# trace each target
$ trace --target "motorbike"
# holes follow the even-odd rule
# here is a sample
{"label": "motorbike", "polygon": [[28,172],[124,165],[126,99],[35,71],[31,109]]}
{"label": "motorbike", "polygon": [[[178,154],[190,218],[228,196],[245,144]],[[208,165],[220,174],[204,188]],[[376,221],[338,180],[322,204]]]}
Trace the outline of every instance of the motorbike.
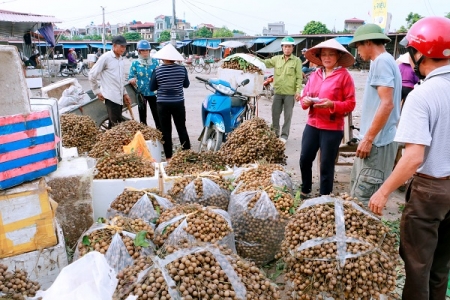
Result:
{"label": "motorbike", "polygon": [[82,74],[86,77],[87,77],[89,72],[87,64],[83,62],[83,58],[81,57],[77,62],[76,68],[75,68],[67,63],[62,63],[60,66],[60,72],[61,76],[65,77],[79,75],[77,74]]}
{"label": "motorbike", "polygon": [[202,104],[202,120],[204,127],[198,140],[200,141],[199,151],[217,151],[225,140],[227,135],[240,125],[243,121],[255,117],[257,106],[257,97],[243,96],[237,89],[248,84],[250,80],[246,79],[239,84],[236,89],[232,88],[229,82],[219,79],[206,79],[199,77],[195,77],[199,80],[205,83],[207,89],[212,90],[213,94],[207,96]]}

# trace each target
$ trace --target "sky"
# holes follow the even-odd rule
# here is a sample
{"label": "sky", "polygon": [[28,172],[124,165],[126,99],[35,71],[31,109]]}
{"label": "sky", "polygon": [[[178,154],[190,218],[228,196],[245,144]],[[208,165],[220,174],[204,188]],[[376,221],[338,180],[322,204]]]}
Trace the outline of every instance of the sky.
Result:
{"label": "sky", "polygon": [[[289,34],[298,34],[308,22],[313,20],[322,22],[331,30],[343,31],[345,19],[356,18],[364,20],[368,23],[372,23],[370,15],[372,0],[321,0],[317,1],[289,0],[227,0],[223,1],[215,0],[176,0],[176,16],[191,23],[191,27],[203,23],[208,23],[218,27],[225,26],[229,29],[243,30],[247,35],[261,35],[263,29],[270,23],[283,21]],[[102,24],[102,10],[101,6],[105,7],[105,21],[112,24],[127,23],[134,21],[149,22],[154,22],[154,18],[159,15],[172,15],[172,0],[74,0],[70,1],[54,0],[0,0],[0,9],[26,13],[31,13],[55,16],[64,22],[56,25],[60,28],[84,28],[92,22],[96,24]],[[450,11],[450,0],[388,0],[387,9],[392,15],[391,31],[399,29],[402,25],[406,26],[405,19],[410,11],[425,16],[443,16]]]}

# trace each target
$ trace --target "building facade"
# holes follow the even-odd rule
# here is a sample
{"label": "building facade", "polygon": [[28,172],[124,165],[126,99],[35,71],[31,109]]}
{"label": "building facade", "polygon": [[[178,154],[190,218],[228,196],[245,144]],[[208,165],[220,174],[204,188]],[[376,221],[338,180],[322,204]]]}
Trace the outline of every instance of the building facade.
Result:
{"label": "building facade", "polygon": [[281,22],[269,23],[268,24],[268,28],[263,28],[262,35],[265,36],[273,36],[280,35],[284,36],[289,34],[288,33],[285,29],[285,25],[284,22],[280,21]]}
{"label": "building facade", "polygon": [[353,33],[357,30],[356,29],[363,25],[365,22],[365,21],[360,19],[354,18],[350,19],[348,19],[344,21],[344,30],[348,32]]}

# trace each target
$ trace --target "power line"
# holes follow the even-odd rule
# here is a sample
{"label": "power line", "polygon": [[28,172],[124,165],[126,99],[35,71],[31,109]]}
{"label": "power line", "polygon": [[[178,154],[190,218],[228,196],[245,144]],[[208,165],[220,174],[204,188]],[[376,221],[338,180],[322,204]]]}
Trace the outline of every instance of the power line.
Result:
{"label": "power line", "polygon": [[[107,15],[110,15],[115,13],[122,12],[128,10],[137,8],[156,2],[161,1],[159,0],[153,0],[144,3],[129,7],[115,10],[108,12]],[[64,22],[65,23],[69,23],[77,21],[90,19],[94,17],[102,16],[102,13],[98,14],[96,14],[88,16],[84,16],[80,18],[70,19],[69,20]]]}
{"label": "power line", "polygon": [[238,27],[236,28],[240,28],[244,29],[248,31],[253,31],[252,29],[246,28],[236,24],[232,23],[227,20],[225,20],[216,16],[192,3],[188,0],[186,0],[189,4],[204,12],[213,17],[224,22],[232,25]]}

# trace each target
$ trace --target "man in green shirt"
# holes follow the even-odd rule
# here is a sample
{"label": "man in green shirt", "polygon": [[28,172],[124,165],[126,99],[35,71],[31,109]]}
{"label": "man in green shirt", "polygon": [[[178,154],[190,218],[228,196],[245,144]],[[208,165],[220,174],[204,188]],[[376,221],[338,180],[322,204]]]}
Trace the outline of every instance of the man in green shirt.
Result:
{"label": "man in green shirt", "polygon": [[[263,61],[268,68],[274,68],[274,87],[275,93],[272,105],[272,127],[278,137],[285,143],[288,139],[295,100],[299,98],[302,85],[302,63],[300,59],[292,54],[295,43],[293,37],[284,37],[281,43],[283,54],[272,57]],[[284,109],[284,124],[283,124],[280,137],[280,115]]]}

